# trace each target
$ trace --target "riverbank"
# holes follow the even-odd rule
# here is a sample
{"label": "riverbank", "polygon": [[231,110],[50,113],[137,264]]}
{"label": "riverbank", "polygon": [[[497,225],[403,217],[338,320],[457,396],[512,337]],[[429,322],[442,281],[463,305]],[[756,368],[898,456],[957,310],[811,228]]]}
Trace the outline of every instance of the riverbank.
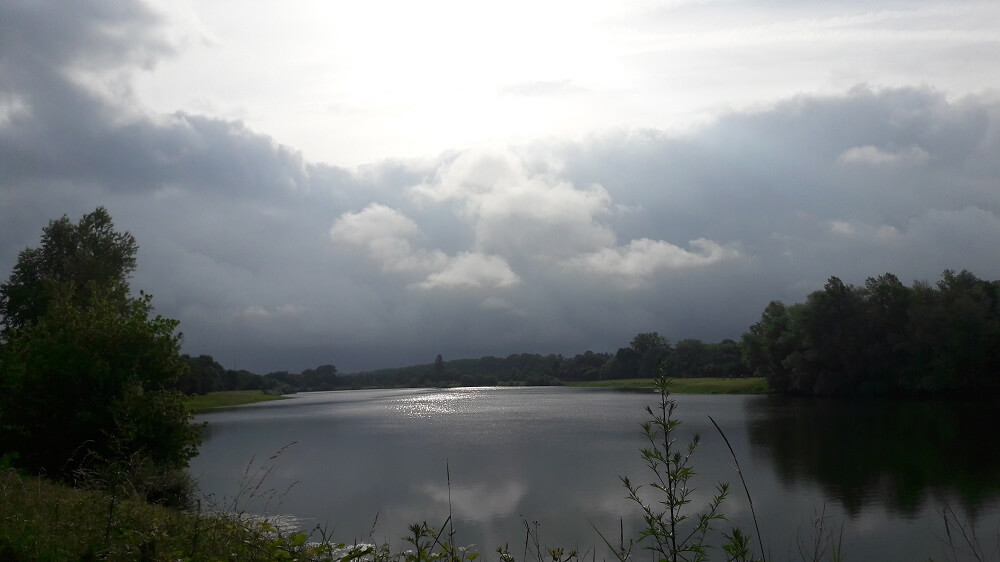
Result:
{"label": "riverbank", "polygon": [[283,534],[269,522],[236,513],[207,514],[208,506],[195,512],[184,512],[150,504],[139,499],[112,496],[107,493],[73,488],[37,477],[29,476],[8,469],[0,471],[0,560],[41,561],[64,560],[272,560],[331,560],[335,545],[314,542],[304,533],[294,532]]}
{"label": "riverbank", "polygon": [[[677,378],[671,380],[671,391],[676,394],[761,394],[769,392],[764,377],[752,377],[750,378]],[[185,400],[185,405],[189,411],[196,414],[219,408],[250,404],[265,401],[285,399],[287,396],[268,394],[258,390],[242,390],[214,392],[203,395],[188,396]],[[565,382],[565,386],[591,388],[603,388],[628,391],[655,392],[654,379],[618,379],[613,380]]]}
{"label": "riverbank", "polygon": [[[752,377],[750,378],[677,378],[671,379],[671,392],[675,394],[762,394],[768,392],[766,381],[763,377]],[[621,379],[610,380],[575,382],[568,382],[567,386],[591,388],[603,388],[634,391],[655,391],[654,379]]]}
{"label": "riverbank", "polygon": [[217,408],[250,404],[259,402],[284,399],[288,397],[274,394],[267,394],[259,390],[240,390],[238,391],[229,391],[213,392],[202,395],[195,395],[186,397],[184,403],[189,412],[196,414]]}

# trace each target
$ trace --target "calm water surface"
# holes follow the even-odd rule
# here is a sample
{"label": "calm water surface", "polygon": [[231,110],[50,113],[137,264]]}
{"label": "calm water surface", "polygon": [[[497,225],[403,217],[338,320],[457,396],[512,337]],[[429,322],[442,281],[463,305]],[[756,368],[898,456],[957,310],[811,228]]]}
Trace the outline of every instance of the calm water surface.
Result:
{"label": "calm water surface", "polygon": [[[520,558],[524,540],[524,520],[538,522],[542,543],[605,551],[591,525],[617,539],[620,524],[633,536],[642,523],[637,508],[626,500],[619,476],[628,476],[635,482],[650,481],[638,451],[645,443],[639,425],[656,395],[569,388],[480,388],[443,390],[383,390],[306,393],[287,400],[214,412],[198,417],[209,425],[200,454],[190,465],[203,489],[224,505],[237,501],[244,510],[294,517],[302,527],[325,526],[338,541],[385,540],[398,546],[410,523],[426,521],[436,527],[448,517],[449,499],[460,544],[475,544],[485,554],[506,543]],[[817,517],[824,514],[826,528],[843,526],[843,548],[852,560],[944,560],[944,529],[939,512],[946,504],[976,523],[986,542],[996,543],[1000,525],[1000,446],[990,404],[841,402],[757,396],[676,395],[682,440],[699,431],[704,440],[696,453],[693,506],[705,505],[717,481],[730,481],[734,490],[724,507],[732,522],[750,532],[749,507],[727,449],[707,417],[715,417],[732,443],[749,484],[767,548],[772,559],[799,558],[797,542],[811,543]],[[241,482],[267,473],[255,498],[237,497]]]}

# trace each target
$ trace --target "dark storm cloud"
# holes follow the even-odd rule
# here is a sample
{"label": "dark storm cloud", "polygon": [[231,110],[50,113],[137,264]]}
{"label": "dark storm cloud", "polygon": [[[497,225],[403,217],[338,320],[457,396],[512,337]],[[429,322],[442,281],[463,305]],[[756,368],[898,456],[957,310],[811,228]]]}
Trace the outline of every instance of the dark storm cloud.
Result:
{"label": "dark storm cloud", "polygon": [[0,22],[0,44],[5,59],[16,58],[48,67],[58,67],[77,62],[86,67],[111,67],[130,62],[146,66],[154,64],[162,55],[171,52],[169,45],[155,36],[157,17],[140,3],[122,3],[97,0],[81,0],[70,3],[47,1],[5,3],[0,12],[4,16]]}
{"label": "dark storm cloud", "polygon": [[524,146],[451,152],[430,161],[384,161],[352,171],[305,161],[300,154],[239,123],[191,114],[147,115],[130,94],[129,74],[170,54],[170,46],[158,38],[156,17],[138,7],[38,4],[0,8],[0,268],[9,272],[21,247],[36,243],[46,221],[66,213],[75,219],[99,205],[108,207],[118,226],[134,233],[142,246],[134,286],[153,293],[158,312],[180,320],[187,352],[212,354],[229,367],[297,370],[328,362],[348,370],[462,357],[527,351],[546,352],[614,351],[638,331],[657,330],[674,339],[738,337],[771,299],[797,300],[835,274],[852,284],[890,270],[905,280],[936,278],[944,268],[966,268],[983,277],[1000,278],[1000,101],[990,95],[953,100],[927,87],[881,90],[862,87],[833,97],[798,96],[755,112],[730,114],[689,134],[669,136],[653,130],[598,136],[578,143],[539,142]]}

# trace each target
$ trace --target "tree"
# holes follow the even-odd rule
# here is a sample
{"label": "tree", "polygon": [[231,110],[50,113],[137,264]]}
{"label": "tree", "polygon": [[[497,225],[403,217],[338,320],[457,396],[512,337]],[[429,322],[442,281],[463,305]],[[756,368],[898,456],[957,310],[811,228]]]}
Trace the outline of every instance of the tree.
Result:
{"label": "tree", "polygon": [[215,361],[211,355],[201,355],[196,358],[184,354],[182,358],[188,366],[187,371],[177,382],[177,389],[185,394],[204,394],[215,391],[220,390],[222,386],[222,380],[225,369],[222,365]]}
{"label": "tree", "polygon": [[642,378],[654,378],[658,376],[662,362],[667,358],[671,350],[668,340],[657,332],[646,332],[637,334],[630,344],[632,348],[639,357],[637,375]]}
{"label": "tree", "polygon": [[776,301],[767,306],[760,319],[743,338],[743,354],[748,367],[759,376],[766,376],[770,387],[777,392],[808,394],[975,394],[1000,393],[1000,283],[981,280],[971,273],[946,270],[936,286],[917,281],[908,289],[891,273],[867,279],[863,287],[853,287],[832,276],[822,290],[810,293],[804,302],[787,307]]}
{"label": "tree", "polygon": [[614,370],[611,374],[615,378],[633,378],[638,376],[639,364],[641,357],[632,347],[624,347],[618,349],[614,357]]}
{"label": "tree", "polygon": [[340,382],[337,376],[337,370],[335,366],[331,364],[326,364],[315,368],[304,370],[301,374],[301,379],[300,388],[307,390],[331,390],[339,386]]}
{"label": "tree", "polygon": [[641,356],[650,350],[664,350],[669,348],[669,343],[665,337],[655,332],[644,332],[636,335],[633,339],[630,345],[633,350]]}
{"label": "tree", "polygon": [[193,426],[175,384],[187,366],[179,354],[180,338],[176,321],[153,315],[151,295],[130,296],[126,279],[134,267],[136,246],[130,234],[115,232],[106,211],[99,209],[74,225],[64,218],[50,223],[42,238],[42,248],[23,250],[9,282],[3,284],[5,340],[0,356],[0,456],[7,455],[17,466],[65,478],[75,477],[79,469],[125,466],[164,471],[182,469],[196,452],[199,430]]}
{"label": "tree", "polygon": [[798,347],[797,337],[794,332],[791,318],[794,314],[780,301],[771,301],[764,310],[759,321],[751,326],[749,331],[742,336],[743,360],[754,375],[766,377],[769,388],[781,393],[790,391],[792,376],[786,360]]}
{"label": "tree", "polygon": [[677,342],[674,347],[670,363],[670,370],[678,377],[690,377],[705,376],[704,369],[706,362],[707,347],[700,339],[685,339]]}
{"label": "tree", "polygon": [[0,334],[6,338],[12,331],[30,324],[46,312],[48,302],[51,297],[53,284],[70,283],[74,288],[73,297],[75,304],[84,305],[91,298],[89,282],[93,281],[104,290],[114,290],[117,298],[126,298],[128,290],[128,281],[136,266],[137,244],[132,234],[116,232],[111,217],[103,207],[98,207],[95,211],[83,216],[78,224],[72,223],[67,216],[51,221],[43,230],[41,248],[25,248],[19,253],[17,262],[8,281],[0,285]]}

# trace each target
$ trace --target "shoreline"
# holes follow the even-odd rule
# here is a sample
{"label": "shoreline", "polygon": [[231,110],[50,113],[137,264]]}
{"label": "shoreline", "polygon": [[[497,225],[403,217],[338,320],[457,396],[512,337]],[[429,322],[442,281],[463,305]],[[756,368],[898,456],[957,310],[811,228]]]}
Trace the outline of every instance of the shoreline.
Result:
{"label": "shoreline", "polygon": [[[671,380],[671,392],[675,394],[764,394],[769,392],[763,377],[741,378],[702,378],[676,378]],[[238,391],[223,391],[185,397],[185,405],[192,414],[199,414],[218,409],[251,404],[267,401],[287,399],[287,396],[268,394],[259,390],[240,390]],[[655,392],[654,379],[614,379],[595,381],[572,381],[563,383],[566,387],[603,389],[642,392]],[[335,390],[353,390],[348,388]]]}
{"label": "shoreline", "polygon": [[260,390],[238,390],[236,391],[224,391],[212,392],[205,394],[188,396],[184,397],[184,405],[191,414],[199,414],[218,409],[244,405],[267,401],[288,399],[287,396],[268,394]]}

